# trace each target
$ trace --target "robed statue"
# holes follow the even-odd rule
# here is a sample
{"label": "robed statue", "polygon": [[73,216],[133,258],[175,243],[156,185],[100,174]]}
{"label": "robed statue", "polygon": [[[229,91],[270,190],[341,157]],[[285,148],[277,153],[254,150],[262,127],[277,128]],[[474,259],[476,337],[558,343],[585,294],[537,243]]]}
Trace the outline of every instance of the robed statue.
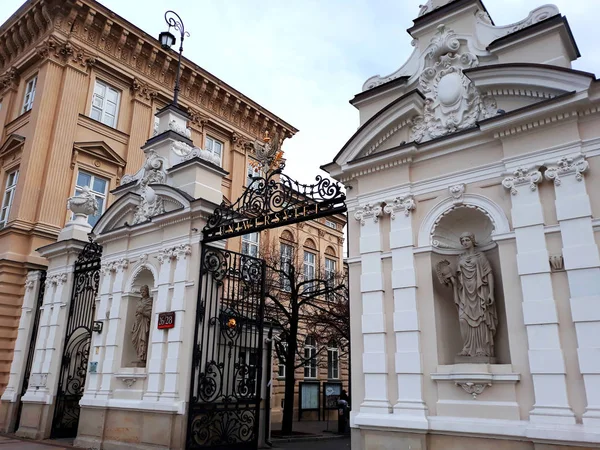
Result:
{"label": "robed statue", "polygon": [[139,362],[145,364],[147,357],[149,335],[152,310],[152,299],[149,295],[149,288],[147,285],[143,285],[140,289],[141,297],[138,302],[135,314],[135,318],[132,330],[132,340]]}
{"label": "robed statue", "polygon": [[476,248],[477,244],[473,233],[465,232],[460,237],[460,245],[466,250],[458,256],[456,272],[452,271],[450,263],[445,259],[436,265],[436,269],[439,280],[444,284],[452,287],[454,300],[458,313],[460,331],[463,342],[463,348],[457,357],[470,357],[479,359],[494,358],[494,337],[496,332],[498,321],[494,291],[494,278],[490,264],[485,255]]}

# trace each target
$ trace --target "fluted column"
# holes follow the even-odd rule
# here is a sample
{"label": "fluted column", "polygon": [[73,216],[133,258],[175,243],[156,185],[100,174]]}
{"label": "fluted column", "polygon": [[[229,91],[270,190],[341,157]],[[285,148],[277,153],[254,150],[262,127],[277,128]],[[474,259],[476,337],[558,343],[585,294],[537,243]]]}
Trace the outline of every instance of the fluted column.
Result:
{"label": "fluted column", "polygon": [[140,168],[145,160],[144,154],[141,148],[152,134],[154,127],[154,117],[152,109],[153,101],[157,94],[151,87],[139,79],[134,79],[130,91],[132,96],[131,121],[131,127],[126,159],[127,163],[125,170],[126,173],[136,173]]}
{"label": "fluted column", "polygon": [[[75,139],[76,132],[82,97],[86,93],[89,79],[85,70],[67,65],[63,76],[63,86],[59,100],[58,108],[53,115],[52,119],[55,125],[52,133],[44,137],[52,136],[51,144],[49,150],[49,156],[46,162],[46,169],[48,174],[64,174],[69,168],[72,157],[73,143]],[[64,191],[65,183],[46,183],[44,187],[39,193],[41,197],[39,221],[61,227],[65,224],[65,211],[61,208],[57,208],[56,204],[63,204],[67,197],[73,194]]]}
{"label": "fluted column", "polygon": [[360,236],[361,277],[360,283],[362,302],[362,317],[363,353],[362,357],[363,365],[365,397],[360,407],[359,414],[368,413],[387,414],[391,412],[387,382],[387,370],[386,334],[384,304],[384,294],[382,264],[382,248],[379,216],[383,213],[380,205],[365,204],[356,211],[354,217],[361,222]]}
{"label": "fluted column", "polygon": [[573,158],[562,158],[554,164],[548,165],[545,177],[554,182],[555,187],[557,216],[560,226],[563,248],[564,267],[567,273],[570,292],[571,311],[577,337],[579,366],[585,386],[587,405],[583,418],[583,425],[600,426],[600,258],[594,236],[590,199],[586,189],[584,174],[590,167],[582,154]]}
{"label": "fluted column", "polygon": [[150,358],[147,364],[148,375],[147,382],[147,388],[142,399],[146,400],[153,401],[158,401],[162,389],[165,375],[166,334],[164,330],[157,329],[158,312],[167,311],[170,283],[171,266],[172,256],[168,250],[161,250],[158,257],[160,265],[158,280],[158,291],[155,298],[153,307],[149,342],[150,344]]}
{"label": "fluted column", "polygon": [[512,203],[511,212],[517,247],[517,266],[523,294],[523,315],[528,337],[530,371],[532,375],[535,399],[534,407],[530,414],[530,421],[535,422],[574,424],[575,418],[568,401],[566,385],[566,369],[559,336],[558,319],[550,271],[549,258],[545,240],[543,212],[537,185],[542,179],[541,173],[536,169],[518,169],[503,181],[503,186],[510,190]]}
{"label": "fluted column", "polygon": [[164,385],[161,400],[173,401],[179,397],[181,378],[181,367],[180,361],[183,356],[182,351],[185,330],[183,316],[187,306],[188,311],[190,306],[186,304],[186,297],[185,293],[189,260],[191,253],[191,249],[190,245],[181,245],[173,248],[173,256],[175,263],[175,267],[173,277],[173,293],[170,307],[170,311],[175,312],[175,328],[162,330],[167,336],[167,351],[164,374]]}
{"label": "fluted column", "polygon": [[31,340],[36,337],[36,330],[33,330],[34,320],[38,306],[37,303],[39,290],[43,288],[41,284],[42,271],[30,271],[27,276],[22,308],[17,337],[14,350],[13,359],[10,370],[9,382],[1,398],[2,402],[16,402],[20,396],[27,359]]}
{"label": "fluted column", "polygon": [[415,421],[422,422],[423,427],[427,427],[426,415],[427,409],[423,400],[423,393],[422,389],[423,375],[420,346],[420,331],[416,295],[417,290],[413,251],[413,236],[411,212],[416,206],[413,196],[403,196],[386,203],[383,211],[390,215],[390,247],[392,255],[392,285],[394,300],[394,328],[396,345],[395,360],[395,369],[398,387],[398,399],[393,408],[395,415],[402,420]]}

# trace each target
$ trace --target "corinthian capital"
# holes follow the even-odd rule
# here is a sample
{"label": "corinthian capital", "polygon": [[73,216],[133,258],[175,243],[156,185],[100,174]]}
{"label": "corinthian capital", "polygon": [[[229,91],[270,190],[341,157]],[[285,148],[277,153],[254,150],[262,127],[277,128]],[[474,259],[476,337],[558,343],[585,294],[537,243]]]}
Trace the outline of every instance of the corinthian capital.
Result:
{"label": "corinthian capital", "polygon": [[397,212],[403,211],[405,216],[409,216],[412,210],[416,209],[416,204],[413,195],[407,195],[405,196],[400,196],[391,201],[387,202],[383,209],[384,213],[389,214],[391,219],[394,220]]}
{"label": "corinthian capital", "polygon": [[555,186],[561,186],[561,177],[571,175],[575,175],[576,181],[583,181],[583,173],[587,171],[589,167],[589,164],[583,155],[579,155],[575,157],[563,157],[553,164],[549,164],[545,173],[546,179],[553,181]]}
{"label": "corinthian capital", "polygon": [[379,217],[382,213],[382,207],[378,205],[370,204],[372,203],[368,203],[358,208],[354,215],[354,218],[359,221],[360,221],[361,225],[364,225],[367,219],[372,219],[376,223]]}
{"label": "corinthian capital", "polygon": [[519,167],[513,172],[511,176],[505,177],[501,184],[507,189],[509,189],[512,195],[517,195],[518,191],[516,188],[523,185],[529,185],[530,191],[535,191],[537,188],[537,184],[542,181],[542,176],[540,171],[535,168],[530,169]]}

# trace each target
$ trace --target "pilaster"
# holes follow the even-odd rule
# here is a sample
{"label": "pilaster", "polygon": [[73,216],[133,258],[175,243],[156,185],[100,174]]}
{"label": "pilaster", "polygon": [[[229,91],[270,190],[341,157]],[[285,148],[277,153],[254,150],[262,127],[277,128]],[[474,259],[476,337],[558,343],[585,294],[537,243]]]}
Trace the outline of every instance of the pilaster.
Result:
{"label": "pilaster", "polygon": [[590,200],[586,188],[584,174],[589,166],[584,156],[580,155],[573,158],[562,158],[554,164],[549,165],[545,173],[546,178],[554,182],[556,198],[556,209],[562,237],[564,265],[569,282],[571,311],[578,342],[578,360],[586,391],[587,407],[583,417],[584,425],[600,427],[600,360],[598,356],[600,352],[600,343],[598,339],[600,335],[600,259],[594,235]]}
{"label": "pilaster", "polygon": [[353,217],[361,223],[360,232],[361,277],[360,283],[362,302],[362,330],[364,350],[362,355],[365,390],[365,397],[358,413],[390,414],[391,410],[387,385],[387,361],[385,316],[384,309],[384,295],[382,265],[382,251],[381,234],[379,218],[382,213],[382,209],[380,205],[367,204],[358,208]]}
{"label": "pilaster", "polygon": [[530,421],[550,423],[575,424],[575,416],[569,405],[566,386],[566,369],[559,336],[558,319],[551,278],[549,260],[544,231],[544,219],[537,185],[542,179],[541,173],[536,169],[518,169],[503,181],[503,186],[510,190],[512,205],[511,212],[517,247],[517,265],[523,296],[523,314],[528,337],[530,370],[533,381],[535,401],[534,407],[530,414]]}
{"label": "pilaster", "polygon": [[415,209],[416,203],[411,195],[396,198],[385,205],[384,212],[390,215],[390,247],[392,255],[392,285],[394,300],[394,331],[396,340],[395,369],[398,386],[398,399],[393,408],[394,413],[400,420],[421,421],[424,428],[428,427],[426,418],[427,408],[423,400],[423,373],[420,348],[420,330],[416,297],[416,277],[413,253],[413,236],[411,211]]}
{"label": "pilaster", "polygon": [[129,141],[127,151],[127,162],[126,173],[135,173],[143,165],[145,158],[144,152],[139,150],[151,136],[151,132],[154,130],[152,104],[158,93],[147,84],[136,78],[133,81],[130,91],[132,96],[131,121],[131,127]]}

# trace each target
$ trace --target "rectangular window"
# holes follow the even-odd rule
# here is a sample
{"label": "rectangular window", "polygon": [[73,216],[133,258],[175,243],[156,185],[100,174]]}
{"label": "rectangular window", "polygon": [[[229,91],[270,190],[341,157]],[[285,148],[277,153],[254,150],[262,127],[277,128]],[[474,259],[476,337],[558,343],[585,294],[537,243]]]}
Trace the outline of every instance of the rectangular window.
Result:
{"label": "rectangular window", "polygon": [[117,123],[117,119],[120,99],[120,92],[107,84],[99,80],[96,80],[94,88],[91,110],[91,118],[101,122],[108,126],[115,128]]}
{"label": "rectangular window", "polygon": [[23,103],[22,114],[32,109],[35,95],[37,80],[37,75],[28,81],[26,85],[24,98]]}
{"label": "rectangular window", "polygon": [[241,252],[242,254],[254,257],[258,257],[259,243],[259,233],[255,232],[242,236],[242,247]]}
{"label": "rectangular window", "polygon": [[336,348],[328,348],[328,360],[327,364],[328,370],[328,379],[339,379],[339,350]]}
{"label": "rectangular window", "polygon": [[[281,270],[288,274],[289,274],[293,258],[293,247],[290,245],[281,242],[280,253],[280,262]],[[287,292],[291,292],[291,282],[290,277],[283,274],[281,274],[280,284],[283,291]]]}
{"label": "rectangular window", "polygon": [[247,172],[246,187],[250,188],[257,177],[261,177],[261,172],[260,167],[259,167],[257,162],[253,160],[251,160],[248,164],[247,168]]}
{"label": "rectangular window", "polygon": [[335,230],[336,228],[337,230],[337,224],[335,222],[326,219],[325,221],[325,225],[330,228]]}
{"label": "rectangular window", "polygon": [[220,162],[220,165],[222,165],[222,161],[223,143],[207,135],[205,141],[205,149],[210,152],[217,157]]}
{"label": "rectangular window", "polygon": [[317,378],[317,353],[316,342],[313,337],[309,336],[306,340],[304,351],[304,378]]}
{"label": "rectangular window", "polygon": [[82,195],[84,187],[88,187],[95,197],[98,205],[98,214],[94,216],[88,216],[88,223],[92,226],[94,226],[104,211],[106,204],[106,200],[109,181],[105,179],[80,170],[78,173],[75,191],[75,195]]}
{"label": "rectangular window", "polygon": [[[286,370],[285,361],[284,363],[284,358],[280,357],[278,359],[278,369],[277,376],[280,378],[285,378]],[[287,351],[287,344],[286,342],[282,342],[280,351],[284,351],[283,352]]]}
{"label": "rectangular window", "polygon": [[7,174],[7,176],[4,195],[2,203],[2,208],[0,214],[0,228],[4,228],[7,224],[17,184],[19,172],[17,169]]}
{"label": "rectangular window", "polygon": [[238,367],[234,369],[238,375],[237,377],[239,383],[243,383],[243,388],[238,384],[238,388],[242,388],[240,390],[245,390],[244,388],[247,388],[249,394],[253,394],[256,390],[256,377],[257,371],[256,371],[258,360],[258,354],[256,350],[240,350],[239,355]]}
{"label": "rectangular window", "polygon": [[[315,276],[315,268],[316,254],[306,251],[304,253],[304,281],[314,280]],[[314,283],[305,283],[305,291],[308,292],[314,288]]]}

